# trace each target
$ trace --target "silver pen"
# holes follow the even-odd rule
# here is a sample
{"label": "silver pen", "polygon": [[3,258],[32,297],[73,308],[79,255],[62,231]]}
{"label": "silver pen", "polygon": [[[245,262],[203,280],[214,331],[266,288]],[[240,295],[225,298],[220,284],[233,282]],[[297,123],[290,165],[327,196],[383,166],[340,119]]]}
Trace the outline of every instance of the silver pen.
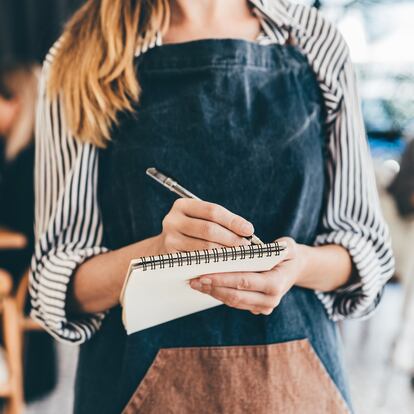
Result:
{"label": "silver pen", "polygon": [[[146,174],[165,187],[171,191],[176,193],[181,197],[186,198],[190,198],[194,199],[201,200],[201,199],[183,187],[173,179],[165,175],[159,171],[155,168],[151,167],[146,170]],[[260,245],[264,244],[257,236],[253,234],[254,235],[245,238],[253,244]]]}

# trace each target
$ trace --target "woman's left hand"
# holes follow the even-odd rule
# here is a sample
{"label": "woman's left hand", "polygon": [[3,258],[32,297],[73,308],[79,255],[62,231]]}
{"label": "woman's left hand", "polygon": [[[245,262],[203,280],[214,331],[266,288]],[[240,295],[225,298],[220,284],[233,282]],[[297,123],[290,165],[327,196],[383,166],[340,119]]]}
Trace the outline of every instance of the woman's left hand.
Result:
{"label": "woman's left hand", "polygon": [[269,315],[279,304],[283,297],[299,279],[304,269],[306,260],[303,254],[297,254],[300,249],[301,245],[297,244],[292,238],[284,237],[275,241],[287,243],[287,254],[284,260],[277,265],[272,270],[261,272],[239,272],[219,273],[203,275],[190,281],[190,286],[194,289],[212,296],[227,305],[236,308],[250,311],[255,314],[262,314]]}

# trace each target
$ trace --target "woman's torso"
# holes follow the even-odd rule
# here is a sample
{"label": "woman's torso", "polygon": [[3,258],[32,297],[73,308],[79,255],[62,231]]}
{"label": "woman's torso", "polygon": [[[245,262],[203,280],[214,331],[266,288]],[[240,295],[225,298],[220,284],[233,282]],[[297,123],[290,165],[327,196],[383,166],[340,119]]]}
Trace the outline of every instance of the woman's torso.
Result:
{"label": "woman's torso", "polygon": [[[145,169],[154,166],[173,177],[203,199],[220,204],[254,223],[256,232],[266,243],[282,236],[291,236],[301,243],[311,244],[317,233],[324,196],[324,150],[323,109],[316,80],[304,56],[293,46],[263,46],[240,40],[225,39],[197,41],[154,48],[137,61],[137,71],[143,90],[139,106],[133,115],[125,115],[114,132],[110,146],[100,153],[98,195],[104,227],[104,244],[113,249],[156,235],[161,231],[161,223],[176,198],[146,176]],[[266,406],[257,405],[263,392],[276,397],[267,403],[267,407],[277,407],[286,391],[278,389],[280,380],[297,369],[313,375],[322,383],[326,380],[325,368],[346,399],[347,393],[337,349],[337,334],[334,324],[329,322],[322,305],[311,290],[293,288],[270,316],[260,316],[223,306],[194,314],[127,336],[122,327],[119,307],[111,310],[98,334],[82,347],[77,384],[77,412],[85,412],[98,405],[103,412],[117,412],[126,404],[136,388],[140,385],[129,405],[131,412],[189,412],[200,399],[206,404],[197,408],[198,412],[239,412],[240,406],[232,405],[236,400],[259,412],[266,412]],[[228,385],[259,366],[266,368],[256,382],[262,384],[255,399],[250,397],[248,389],[250,375],[235,388]],[[168,410],[154,384],[154,375],[164,366],[158,384],[165,384],[169,391],[162,392],[171,403]],[[309,343],[324,364],[309,371],[312,350]],[[205,398],[212,384],[224,384],[214,391],[214,398]],[[271,357],[280,362],[279,368],[268,365]],[[300,395],[292,398],[291,405],[300,404]],[[186,384],[186,379],[199,379],[198,384]],[[211,355],[210,347],[218,347],[218,355]],[[338,393],[333,400],[340,404]],[[240,363],[251,361],[249,367]]]}

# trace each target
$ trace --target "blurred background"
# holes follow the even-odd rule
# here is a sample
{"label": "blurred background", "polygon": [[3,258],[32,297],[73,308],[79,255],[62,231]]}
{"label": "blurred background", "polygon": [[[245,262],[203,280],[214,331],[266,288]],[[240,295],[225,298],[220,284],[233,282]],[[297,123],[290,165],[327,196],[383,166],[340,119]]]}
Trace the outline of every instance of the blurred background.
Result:
{"label": "blurred background", "polygon": [[[298,0],[316,7],[329,19],[337,25],[348,42],[357,73],[367,135],[374,162],[382,209],[390,228],[396,260],[396,274],[385,290],[384,298],[373,318],[362,321],[348,321],[340,325],[356,413],[391,413],[406,414],[414,412],[414,142],[414,24],[414,1],[384,0]],[[0,406],[16,413],[67,414],[72,412],[73,389],[77,355],[77,348],[59,344],[39,329],[27,316],[27,270],[33,245],[32,225],[33,207],[33,147],[34,113],[38,77],[41,63],[47,51],[60,34],[64,23],[83,0],[0,0],[0,330]]]}

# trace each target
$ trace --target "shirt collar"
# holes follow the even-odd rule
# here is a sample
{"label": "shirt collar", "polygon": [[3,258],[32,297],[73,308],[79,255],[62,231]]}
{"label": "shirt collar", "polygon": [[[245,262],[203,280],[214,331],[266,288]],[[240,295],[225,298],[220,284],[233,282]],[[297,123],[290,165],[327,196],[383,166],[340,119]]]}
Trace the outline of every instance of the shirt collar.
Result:
{"label": "shirt collar", "polygon": [[269,19],[274,23],[281,28],[283,27],[287,28],[291,26],[291,18],[288,13],[288,5],[289,3],[285,0],[249,0],[250,3],[263,15]]}

